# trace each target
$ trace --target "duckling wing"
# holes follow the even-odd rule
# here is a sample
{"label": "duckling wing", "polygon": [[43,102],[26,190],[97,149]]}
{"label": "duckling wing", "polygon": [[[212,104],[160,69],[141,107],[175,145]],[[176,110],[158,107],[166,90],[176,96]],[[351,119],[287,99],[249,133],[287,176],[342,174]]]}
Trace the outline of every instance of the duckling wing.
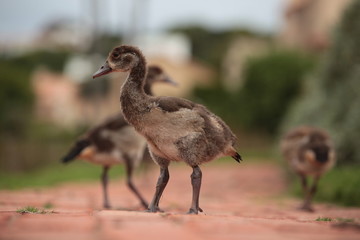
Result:
{"label": "duckling wing", "polygon": [[159,108],[165,112],[175,112],[185,108],[186,109],[193,109],[197,104],[194,103],[188,100],[182,98],[168,97],[159,97],[161,98],[157,98],[156,104],[158,108]]}
{"label": "duckling wing", "polygon": [[202,131],[211,138],[215,137],[220,138],[224,137],[228,140],[231,140],[233,142],[237,139],[230,129],[222,119],[211,112],[203,105],[194,103],[188,100],[180,98],[168,97],[159,97],[156,106],[166,113],[179,113],[181,112],[189,116],[192,116],[191,119],[198,119],[194,122],[202,123],[201,124]]}
{"label": "duckling wing", "polygon": [[194,103],[185,99],[169,97],[156,97],[154,102],[154,106],[143,120],[147,123],[143,130],[143,134],[148,140],[151,149],[155,154],[169,159],[180,160],[184,160],[190,164],[196,162],[192,159],[188,156],[192,156],[196,159],[210,159],[225,152],[228,147],[234,145],[235,137],[228,126],[217,116],[208,110],[202,105]]}
{"label": "duckling wing", "polygon": [[106,132],[112,132],[116,133],[117,132],[121,129],[130,125],[126,122],[122,114],[118,114],[109,118],[101,124],[95,127],[88,132],[86,138],[93,143],[99,151],[103,152],[110,151],[115,147],[113,141],[104,135],[107,135]]}

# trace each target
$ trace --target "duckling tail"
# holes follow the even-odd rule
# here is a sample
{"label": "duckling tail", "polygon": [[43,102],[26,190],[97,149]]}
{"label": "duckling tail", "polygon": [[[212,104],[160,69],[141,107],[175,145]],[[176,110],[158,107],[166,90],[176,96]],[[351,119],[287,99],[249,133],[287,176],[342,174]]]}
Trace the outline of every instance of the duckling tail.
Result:
{"label": "duckling tail", "polygon": [[239,153],[235,152],[231,157],[235,159],[236,161],[240,163],[242,160],[242,158]]}
{"label": "duckling tail", "polygon": [[84,149],[90,145],[91,144],[90,141],[89,141],[85,139],[81,139],[83,140],[78,140],[76,143],[65,156],[61,159],[62,163],[67,163],[75,159],[82,151]]}
{"label": "duckling tail", "polygon": [[235,149],[234,147],[229,147],[226,152],[227,157],[228,156],[231,156],[233,158],[238,162],[240,163],[241,160],[242,162],[242,157],[240,155]]}

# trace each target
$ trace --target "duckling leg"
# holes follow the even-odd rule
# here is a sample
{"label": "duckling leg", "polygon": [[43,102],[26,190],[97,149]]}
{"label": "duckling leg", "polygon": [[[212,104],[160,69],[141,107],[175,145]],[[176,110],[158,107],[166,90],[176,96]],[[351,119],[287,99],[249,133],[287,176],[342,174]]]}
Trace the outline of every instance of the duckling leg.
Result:
{"label": "duckling leg", "polygon": [[201,185],[202,177],[202,173],[200,168],[198,167],[200,166],[194,166],[193,168],[193,172],[191,175],[191,181],[193,189],[192,203],[189,211],[188,214],[198,214],[198,211],[203,212],[203,211],[199,206],[199,197]]}
{"label": "duckling leg", "polygon": [[108,198],[107,188],[108,184],[108,171],[110,167],[108,166],[104,166],[103,168],[103,172],[101,178],[102,182],[103,194],[103,206],[106,210],[107,209],[111,208]]}
{"label": "duckling leg", "polygon": [[308,186],[306,176],[303,174],[299,174],[301,182],[303,193],[306,195],[308,191]]}
{"label": "duckling leg", "polygon": [[301,173],[299,173],[299,175],[301,182],[304,198],[304,202],[303,203],[299,208],[300,210],[311,211],[310,209],[311,209],[309,205],[306,203],[306,199],[308,195],[309,189],[308,191],[308,186],[307,179],[305,175]]}
{"label": "duckling leg", "polygon": [[133,168],[133,164],[131,163],[130,159],[126,158],[125,164],[126,168],[127,181],[127,185],[131,191],[135,194],[140,201],[142,205],[146,210],[148,206],[148,204],[146,200],[145,200],[135,186],[132,181]]}
{"label": "duckling leg", "polygon": [[160,199],[163,192],[168,182],[169,178],[169,173],[167,165],[166,167],[161,167],[160,170],[160,175],[157,182],[156,189],[153,199],[148,208],[148,211],[151,212],[155,212],[160,211],[159,204]]}
{"label": "duckling leg", "polygon": [[310,189],[308,190],[304,201],[303,208],[305,210],[313,212],[314,210],[311,205],[312,201],[313,198],[317,190],[318,180],[319,182],[319,176],[315,176],[314,179],[313,183]]}

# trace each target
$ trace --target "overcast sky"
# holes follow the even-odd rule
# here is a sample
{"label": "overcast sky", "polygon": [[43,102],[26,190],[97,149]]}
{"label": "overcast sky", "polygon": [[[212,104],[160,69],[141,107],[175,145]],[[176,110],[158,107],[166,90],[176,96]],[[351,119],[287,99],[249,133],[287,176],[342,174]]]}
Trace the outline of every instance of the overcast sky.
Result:
{"label": "overcast sky", "polygon": [[[260,31],[272,32],[276,32],[280,26],[282,17],[282,11],[285,0],[136,0],[100,0],[98,8],[99,20],[101,25],[101,29],[106,29],[114,31],[127,31],[131,27],[132,17],[132,7],[135,1],[145,11],[140,13],[143,27],[150,31],[160,31],[172,26],[198,23],[210,28],[216,29],[220,29],[238,26],[250,27]],[[73,19],[79,22],[83,21],[90,24],[93,19],[92,15],[91,4],[95,0],[0,0],[0,39],[5,39],[29,37],[35,34],[47,23],[55,19]]]}

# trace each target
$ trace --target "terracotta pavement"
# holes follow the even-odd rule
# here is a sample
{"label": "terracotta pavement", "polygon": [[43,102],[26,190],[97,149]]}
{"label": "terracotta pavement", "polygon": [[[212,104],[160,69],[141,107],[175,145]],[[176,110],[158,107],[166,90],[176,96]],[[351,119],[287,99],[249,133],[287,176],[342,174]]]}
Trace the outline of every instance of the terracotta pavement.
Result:
{"label": "terracotta pavement", "polygon": [[[300,200],[289,198],[284,192],[286,185],[282,171],[276,165],[245,162],[239,164],[235,162],[213,163],[202,166],[203,180],[200,198],[200,205],[204,212],[197,215],[185,215],[190,205],[191,197],[190,176],[192,169],[180,163],[170,166],[170,180],[159,205],[165,211],[161,213],[145,213],[136,198],[128,190],[123,179],[117,179],[110,182],[109,191],[113,210],[102,210],[102,196],[99,182],[69,183],[50,188],[18,190],[14,191],[0,190],[0,240],[51,240],[144,239],[148,240],[155,239],[184,239],[188,240],[197,239],[275,239],[279,240],[300,239],[308,240],[315,239],[333,240],[331,239],[360,239],[360,208],[345,208],[327,204],[315,204],[316,212],[308,213],[297,210]],[[146,173],[136,175],[135,183],[149,201],[152,197],[159,170],[155,167]],[[43,210],[45,206],[50,207],[45,214],[20,214],[15,211],[26,206],[33,206]],[[328,222],[315,220],[319,217],[327,217],[333,220]],[[347,223],[338,219],[351,219],[352,223]]]}

